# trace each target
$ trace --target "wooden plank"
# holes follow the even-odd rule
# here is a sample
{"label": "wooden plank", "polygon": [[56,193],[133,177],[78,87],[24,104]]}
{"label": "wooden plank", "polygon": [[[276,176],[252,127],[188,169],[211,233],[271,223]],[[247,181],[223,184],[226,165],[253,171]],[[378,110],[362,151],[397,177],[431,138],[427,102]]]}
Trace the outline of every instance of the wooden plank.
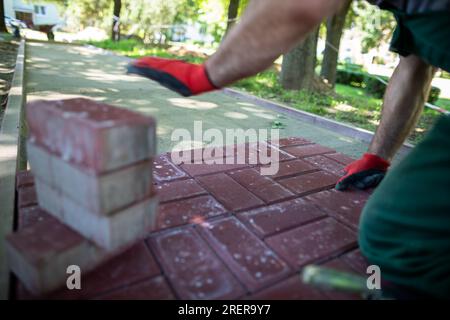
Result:
{"label": "wooden plank", "polygon": [[23,83],[25,54],[25,41],[22,40],[19,47],[18,52],[14,75],[4,116],[0,130],[0,300],[8,299],[10,274],[5,252],[5,236],[12,231],[14,219],[15,201],[15,180],[18,163],[20,159],[19,152],[19,143],[21,131],[21,117],[24,101]]}

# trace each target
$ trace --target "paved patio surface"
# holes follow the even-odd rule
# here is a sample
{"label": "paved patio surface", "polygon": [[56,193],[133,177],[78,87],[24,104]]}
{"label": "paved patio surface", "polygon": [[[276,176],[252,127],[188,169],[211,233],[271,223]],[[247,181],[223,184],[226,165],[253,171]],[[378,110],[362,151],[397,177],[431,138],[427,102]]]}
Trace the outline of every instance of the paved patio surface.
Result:
{"label": "paved patio surface", "polygon": [[[355,299],[359,297],[338,292],[324,291],[306,286],[300,280],[299,273],[306,264],[315,263],[350,272],[365,274],[366,262],[359,252],[357,244],[357,227],[360,212],[370,193],[361,191],[337,192],[333,188],[345,165],[362,154],[368,148],[365,143],[297,120],[288,118],[256,105],[216,92],[189,99],[181,97],[149,80],[124,74],[127,58],[106,54],[100,50],[85,47],[29,42],[27,46],[26,85],[27,100],[84,97],[128,108],[154,116],[158,123],[158,155],[154,164],[155,186],[160,198],[157,229],[147,239],[82,278],[82,291],[62,290],[44,298],[92,299],[135,298],[158,299]],[[248,163],[241,165],[173,164],[168,153],[176,143],[170,140],[173,129],[184,128],[192,133],[194,120],[203,120],[203,129],[269,129],[275,119],[284,123],[285,129],[280,130],[280,144],[269,147],[281,149],[279,173],[273,176],[260,176],[261,165]],[[32,177],[21,172],[19,184],[17,228],[25,228],[46,218],[37,205]],[[17,299],[33,298],[18,282],[14,293]],[[196,147],[204,147],[196,141]]]}
{"label": "paved patio surface", "polygon": [[[352,159],[331,149],[301,138],[280,139],[279,145],[269,145],[271,152],[281,148],[280,169],[276,175],[260,176],[261,164],[253,164],[248,160],[243,164],[198,164],[186,163],[176,166],[167,153],[156,157],[154,164],[155,187],[160,199],[157,228],[146,239],[87,275],[82,275],[82,290],[63,289],[44,298],[85,299],[356,299],[360,297],[339,292],[325,291],[307,286],[300,281],[299,273],[304,266],[312,263],[359,274],[365,274],[366,262],[359,252],[357,244],[357,229],[360,212],[370,194],[363,191],[337,192],[333,187],[343,168]],[[46,214],[37,209],[32,177],[22,173],[18,182],[18,228],[25,228],[46,219]],[[19,282],[15,296],[19,299],[33,298]],[[251,144],[246,147],[249,154],[261,154]],[[224,157],[236,156],[233,151]]]}
{"label": "paved patio surface", "polygon": [[[84,97],[131,109],[154,116],[158,123],[158,148],[160,153],[169,151],[177,144],[171,141],[171,135],[174,129],[179,128],[187,129],[192,133],[194,120],[203,120],[203,129],[215,128],[221,130],[237,128],[248,129],[270,129],[274,120],[281,121],[286,127],[280,131],[280,137],[300,136],[358,159],[367,148],[367,144],[358,140],[288,117],[279,118],[277,113],[248,102],[227,96],[219,91],[192,98],[184,98],[147,79],[125,74],[128,58],[104,53],[102,50],[78,46],[31,42],[27,42],[26,77],[27,101],[41,98],[46,99],[61,99],[75,97]],[[202,147],[197,140],[195,147]]]}

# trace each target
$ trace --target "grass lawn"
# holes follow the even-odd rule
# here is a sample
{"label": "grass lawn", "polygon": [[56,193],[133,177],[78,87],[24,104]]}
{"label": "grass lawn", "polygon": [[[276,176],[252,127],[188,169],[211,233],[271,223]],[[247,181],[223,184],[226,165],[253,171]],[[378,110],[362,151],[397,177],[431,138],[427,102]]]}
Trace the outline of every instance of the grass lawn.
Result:
{"label": "grass lawn", "polygon": [[[335,89],[337,94],[333,96],[302,91],[291,91],[285,90],[279,85],[278,74],[275,70],[267,70],[253,77],[238,82],[233,87],[260,97],[283,103],[292,107],[372,131],[374,131],[379,122],[382,103],[382,100],[369,95],[363,89],[345,85],[337,84]],[[205,58],[200,54],[173,51],[168,48],[152,47],[146,47],[133,40],[114,42],[108,41],[94,42],[90,44],[134,58],[151,55],[169,58],[176,58],[200,64]],[[419,142],[440,114],[440,113],[426,108],[421,117],[416,127],[408,139],[411,143]],[[450,110],[450,99],[439,99],[436,104],[441,107]]]}

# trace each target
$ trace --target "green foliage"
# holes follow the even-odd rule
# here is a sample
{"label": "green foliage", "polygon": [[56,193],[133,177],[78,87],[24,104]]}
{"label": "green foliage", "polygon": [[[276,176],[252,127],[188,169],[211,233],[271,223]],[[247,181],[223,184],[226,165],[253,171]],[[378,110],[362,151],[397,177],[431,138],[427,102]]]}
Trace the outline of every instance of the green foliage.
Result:
{"label": "green foliage", "polygon": [[436,105],[440,107],[449,111],[450,111],[450,99],[442,98],[441,98],[436,101]]}
{"label": "green foliage", "polygon": [[[364,72],[355,70],[341,69],[337,70],[336,82],[339,83],[349,85],[356,87],[364,88],[368,93],[377,98],[382,98],[386,89],[386,84],[385,84],[377,78],[380,78],[387,82],[389,78],[380,76],[376,77]],[[440,93],[440,89],[436,87],[432,87],[429,94],[428,102],[435,103],[439,97]]]}
{"label": "green foliage", "polygon": [[100,41],[88,41],[87,43],[103,49],[110,50],[122,53],[127,53],[135,51],[135,49],[143,47],[142,46],[142,42],[139,41],[135,39],[124,40],[118,41],[114,41],[110,39],[106,39],[108,40]]}
{"label": "green foliage", "polygon": [[75,1],[68,1],[66,12],[68,19],[68,23],[72,28],[76,28],[78,31],[90,26],[93,27],[103,28],[109,31],[112,19],[112,15],[113,1],[107,0],[99,0],[95,1],[85,0],[79,0]]}
{"label": "green foliage", "polygon": [[167,51],[167,46],[155,45],[147,45],[141,42],[134,39],[117,41],[113,41],[109,39],[102,41],[91,41],[87,42],[87,43],[103,49],[114,51],[118,53],[132,58],[136,58],[144,56],[157,56],[165,58],[181,59],[193,63],[202,63],[204,60],[204,58],[189,54],[180,56],[180,55],[173,54]]}
{"label": "green foliage", "polygon": [[[207,34],[211,34],[217,42],[221,39],[226,25],[225,8],[228,2],[224,0],[143,0],[122,0],[121,20],[121,31],[122,35],[132,35],[140,38],[149,43],[164,42],[169,39],[174,30],[174,26],[190,25],[197,24],[201,26]],[[113,2],[112,0],[99,0],[95,1],[87,0],[68,1],[62,0],[54,0],[54,2],[65,4],[67,2],[66,14],[69,26],[75,31],[79,31],[87,27],[97,27],[102,29],[109,33],[111,27]]]}
{"label": "green foliage", "polygon": [[390,11],[381,10],[376,6],[370,4],[366,1],[353,1],[347,20],[347,27],[350,28],[355,29],[362,33],[363,37],[362,43],[363,53],[367,53],[370,49],[378,47],[380,43],[388,41],[391,37],[396,24],[395,19]]}
{"label": "green foliage", "polygon": [[442,70],[441,73],[440,77],[446,79],[450,79],[450,73],[446,71]]}

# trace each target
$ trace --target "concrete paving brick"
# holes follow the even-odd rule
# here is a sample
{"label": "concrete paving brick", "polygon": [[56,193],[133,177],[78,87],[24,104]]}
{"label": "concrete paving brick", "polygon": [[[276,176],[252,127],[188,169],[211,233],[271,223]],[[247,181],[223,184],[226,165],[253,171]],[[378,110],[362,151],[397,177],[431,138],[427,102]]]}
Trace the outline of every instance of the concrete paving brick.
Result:
{"label": "concrete paving brick", "polygon": [[[152,161],[144,161],[107,173],[100,175],[96,175],[89,171],[84,170],[83,168],[69,163],[39,147],[32,143],[28,143],[28,153],[30,156],[30,162],[34,175],[39,179],[50,185],[75,201],[81,203],[95,214],[110,214],[117,210],[137,201],[141,200],[150,194],[152,187]],[[46,164],[41,164],[45,160]],[[37,164],[34,160],[38,160]]]}
{"label": "concrete paving brick", "polygon": [[228,209],[232,211],[244,210],[264,204],[264,202],[255,196],[227,175],[223,173],[219,173],[217,174],[198,177],[197,179],[203,187],[214,195],[214,197]]}
{"label": "concrete paving brick", "polygon": [[300,198],[286,201],[240,213],[237,215],[239,219],[249,226],[259,237],[266,237],[271,235],[312,221],[326,216],[326,214],[310,202]]}
{"label": "concrete paving brick", "polygon": [[179,298],[184,299],[235,299],[243,295],[245,291],[223,263],[220,260],[194,229],[190,227],[172,229],[152,236],[148,240],[168,279]]}
{"label": "concrete paving brick", "polygon": [[362,275],[367,276],[367,268],[370,264],[366,258],[364,257],[359,249],[357,249],[343,255],[340,258],[353,268],[354,270]]}
{"label": "concrete paving brick", "polygon": [[156,186],[155,188],[158,197],[161,203],[195,196],[202,195],[206,194],[206,191],[193,179],[186,179],[188,180],[175,181],[166,183],[162,183]]}
{"label": "concrete paving brick", "polygon": [[30,206],[35,206],[37,203],[37,198],[36,191],[33,185],[29,186],[25,186],[19,189],[18,192],[18,208],[22,208]]}
{"label": "concrete paving brick", "polygon": [[246,298],[250,300],[322,300],[326,298],[324,294],[318,290],[308,285],[304,284],[301,280],[300,275],[296,274],[298,275],[293,276],[270,287],[256,293]]}
{"label": "concrete paving brick", "polygon": [[155,181],[158,183],[171,181],[179,179],[188,178],[188,175],[173,163],[170,159],[170,155],[164,154],[156,157],[154,160],[153,172]]}
{"label": "concrete paving brick", "polygon": [[286,263],[281,259],[257,237],[246,228],[239,220],[234,217],[228,217],[203,224],[198,227],[200,231],[215,250],[218,255],[222,258],[232,271],[239,279],[247,287],[249,291],[255,291],[261,288],[277,281],[286,276],[290,273],[290,269]]}
{"label": "concrete paving brick", "polygon": [[244,169],[242,170],[235,171],[228,173],[231,177],[247,189],[249,190],[267,203],[270,203],[291,197],[295,195],[284,187],[273,180],[265,176],[260,175],[258,171],[254,169]]}
{"label": "concrete paving brick", "polygon": [[79,234],[49,215],[45,216],[43,221],[18,231],[7,236],[6,242],[6,249],[8,261],[10,268],[32,294],[39,295],[51,291],[65,284],[67,277],[67,267],[71,265],[76,265],[80,267],[83,272],[88,272],[107,258],[107,253],[84,238]]}
{"label": "concrete paving brick", "polygon": [[161,276],[157,276],[149,280],[143,281],[136,284],[119,289],[106,294],[99,297],[96,299],[103,300],[171,300],[176,299],[165,279]]}
{"label": "concrete paving brick", "polygon": [[221,172],[231,170],[247,167],[247,164],[233,164],[221,163],[213,164],[207,163],[197,164],[181,164],[181,168],[189,174],[194,177],[204,175]]}
{"label": "concrete paving brick", "polygon": [[65,288],[51,294],[49,298],[56,299],[86,299],[93,298],[106,293],[156,276],[161,273],[160,269],[144,241],[140,241],[124,252],[112,258],[105,263],[101,265],[91,272],[83,276],[82,281],[82,288],[79,290],[69,290]]}
{"label": "concrete paving brick", "polygon": [[39,179],[35,179],[35,186],[38,199],[38,203],[40,207],[55,217],[61,220],[63,219],[63,207],[61,199],[61,192],[58,190],[53,188],[45,182]]}
{"label": "concrete paving brick", "polygon": [[344,192],[335,190],[331,190],[329,191],[324,191],[310,195],[306,198],[319,205],[318,206],[323,210],[343,223],[355,229],[358,229],[360,215],[363,208],[368,199],[369,195],[366,192],[354,190],[348,190]]}
{"label": "concrete paving brick", "polygon": [[215,216],[223,214],[226,212],[225,208],[212,197],[208,195],[204,195],[193,198],[191,198],[163,204],[160,205],[157,217],[156,229],[160,229],[177,226],[190,223],[196,223]]}
{"label": "concrete paving brick", "polygon": [[347,165],[351,163],[356,160],[356,159],[349,157],[341,153],[332,153],[330,154],[326,154],[325,156],[334,160],[344,165]]}
{"label": "concrete paving brick", "polygon": [[272,141],[271,144],[275,146],[277,146],[281,148],[284,147],[301,145],[310,144],[312,144],[312,142],[306,139],[299,137],[287,137],[289,138],[284,138],[280,139],[277,141]]}
{"label": "concrete paving brick", "polygon": [[279,183],[299,195],[302,195],[313,192],[331,188],[335,185],[339,177],[335,175],[325,171],[319,171],[315,172],[309,173],[285,179],[279,180]]}
{"label": "concrete paving brick", "polygon": [[249,165],[266,164],[273,162],[284,161],[296,158],[280,149],[277,146],[271,145],[265,142],[252,142],[248,143],[229,145],[217,148],[212,146],[201,149],[188,150],[180,151],[180,155],[188,153],[190,157],[191,161],[185,163],[188,164],[199,163],[212,164],[214,159],[217,162],[225,160],[230,162],[227,164],[245,164]]}
{"label": "concrete paving brick", "polygon": [[177,151],[173,151],[169,154],[171,158],[181,159],[185,159],[184,163],[197,163],[210,162],[215,159],[219,160],[234,155],[234,149],[228,150],[227,151],[226,146],[208,146],[203,148],[196,148],[187,150],[185,149]]}
{"label": "concrete paving brick", "polygon": [[27,158],[31,168],[31,172],[32,172],[34,176],[38,176],[40,179],[48,184],[53,185],[54,181],[58,180],[58,173],[53,170],[52,165],[52,157],[50,153],[46,149],[37,146],[29,140],[27,142]]}
{"label": "concrete paving brick", "polygon": [[25,186],[30,186],[34,184],[34,177],[30,170],[24,170],[18,172],[16,178],[16,188],[17,190]]}
{"label": "concrete paving brick", "polygon": [[43,211],[39,206],[35,205],[36,206],[32,206],[23,208],[19,208],[18,213],[18,229],[21,229],[26,228],[40,222],[44,221],[48,215],[48,214]]}
{"label": "concrete paving brick", "polygon": [[292,155],[301,158],[316,155],[328,153],[336,153],[336,151],[330,148],[326,147],[316,144],[308,144],[310,145],[291,146],[282,148],[284,151]]}
{"label": "concrete paving brick", "polygon": [[332,218],[327,218],[294,229],[280,234],[275,235],[266,239],[266,241],[271,248],[287,261],[295,268],[299,268],[305,265],[331,256],[336,255],[357,245],[357,238],[356,233],[352,231]]}
{"label": "concrete paving brick", "polygon": [[295,157],[284,151],[277,146],[269,144],[262,142],[256,144],[250,144],[251,147],[257,150],[257,154],[258,164],[265,164],[282,161],[290,160],[295,159]]}
{"label": "concrete paving brick", "polygon": [[328,158],[328,157],[320,155],[309,157],[308,157],[304,159],[305,161],[309,162],[323,170],[327,171],[334,174],[338,176],[342,176],[345,175],[344,167],[346,167],[344,165],[334,160]]}
{"label": "concrete paving brick", "polygon": [[154,156],[156,152],[156,134],[155,129],[156,125],[154,119],[139,113],[86,99],[79,98],[73,99],[51,101],[47,100],[36,100],[27,104],[26,109],[27,119],[31,139],[40,145],[44,146],[65,160],[89,168],[98,173],[116,169]]}
{"label": "concrete paving brick", "polygon": [[292,176],[300,174],[307,172],[316,171],[320,169],[307,162],[297,159],[299,160],[293,160],[289,161],[281,162],[280,161],[278,171],[277,173],[273,175],[269,175],[268,177],[273,178],[283,178]]}
{"label": "concrete paving brick", "polygon": [[[131,243],[144,236],[154,229],[156,224],[157,202],[157,198],[151,196],[124,209],[109,216],[96,215],[91,212],[81,205],[73,201],[63,194],[45,184],[37,179],[35,183],[40,194],[40,186],[47,186],[45,191],[49,198],[42,201],[50,201],[39,203],[43,208],[50,209],[49,212],[61,221],[95,243],[99,246],[108,250],[114,250],[127,244]],[[59,213],[51,209],[53,205],[54,199],[58,199],[61,209]]]}

